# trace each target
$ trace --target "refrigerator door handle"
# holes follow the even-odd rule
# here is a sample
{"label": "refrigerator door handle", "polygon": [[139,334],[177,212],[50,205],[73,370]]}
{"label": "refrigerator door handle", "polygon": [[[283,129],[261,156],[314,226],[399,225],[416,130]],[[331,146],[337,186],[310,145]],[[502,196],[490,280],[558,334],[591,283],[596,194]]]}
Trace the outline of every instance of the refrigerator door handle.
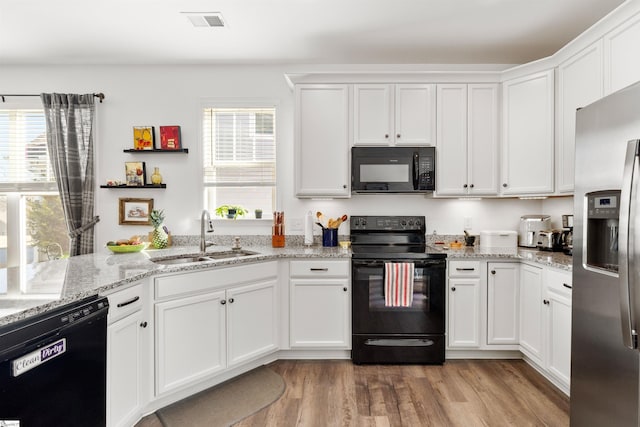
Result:
{"label": "refrigerator door handle", "polygon": [[626,347],[633,349],[638,347],[636,324],[636,320],[640,318],[640,290],[636,290],[636,286],[640,285],[637,276],[636,254],[635,246],[640,240],[636,238],[636,234],[639,230],[635,227],[635,219],[638,213],[637,199],[638,177],[640,165],[639,160],[640,140],[633,140],[628,142],[625,159],[620,205],[618,246],[620,309],[623,342]]}

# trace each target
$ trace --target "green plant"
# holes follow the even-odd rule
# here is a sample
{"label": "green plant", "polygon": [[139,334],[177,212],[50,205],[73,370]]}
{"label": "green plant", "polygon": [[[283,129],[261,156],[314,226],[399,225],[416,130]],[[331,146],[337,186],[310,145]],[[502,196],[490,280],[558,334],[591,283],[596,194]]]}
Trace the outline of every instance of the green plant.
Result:
{"label": "green plant", "polygon": [[[220,205],[215,211],[218,216],[222,217],[226,217],[235,219],[239,216],[244,216],[249,211],[241,206],[237,205]],[[235,211],[235,213],[229,213],[231,212]]]}

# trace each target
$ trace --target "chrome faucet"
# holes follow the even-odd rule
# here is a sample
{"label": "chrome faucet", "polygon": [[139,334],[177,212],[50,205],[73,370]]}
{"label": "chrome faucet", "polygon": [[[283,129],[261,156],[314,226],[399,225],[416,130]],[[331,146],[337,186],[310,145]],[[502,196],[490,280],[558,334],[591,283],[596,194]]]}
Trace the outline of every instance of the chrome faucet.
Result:
{"label": "chrome faucet", "polygon": [[201,218],[201,226],[200,247],[200,251],[204,253],[207,247],[216,244],[212,242],[207,242],[205,239],[205,220],[207,225],[207,232],[211,233],[214,231],[212,222],[210,217],[210,213],[206,209],[202,211]]}

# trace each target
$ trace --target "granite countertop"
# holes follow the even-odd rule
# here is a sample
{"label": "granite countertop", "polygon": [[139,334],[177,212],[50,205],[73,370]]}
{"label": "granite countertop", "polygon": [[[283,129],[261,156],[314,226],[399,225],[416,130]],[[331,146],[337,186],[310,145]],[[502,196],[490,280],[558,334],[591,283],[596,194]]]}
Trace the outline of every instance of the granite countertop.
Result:
{"label": "granite countertop", "polygon": [[526,262],[530,262],[564,270],[572,271],[573,260],[572,256],[560,252],[540,251],[536,249],[522,248],[482,248],[478,246],[470,247],[463,246],[461,249],[442,249],[447,255],[448,259],[467,258],[480,258],[484,259],[491,258],[502,258],[515,259]]}
{"label": "granite countertop", "polygon": [[[196,270],[283,258],[306,258],[321,257],[350,258],[350,251],[339,247],[305,246],[288,246],[284,248],[273,248],[269,245],[242,246],[243,250],[255,252],[258,254],[237,258],[223,259],[195,264],[162,265],[154,263],[151,259],[187,255],[201,255],[198,246],[177,246],[161,250],[146,250],[138,253],[114,254],[105,248],[100,248],[96,253],[29,265],[24,271],[17,267],[0,269],[0,275],[3,271],[7,280],[3,282],[0,278],[0,326],[14,322],[93,295],[105,293],[122,286],[150,276],[161,274]],[[230,251],[231,246],[215,246],[207,248],[206,254]]]}
{"label": "granite countertop", "polygon": [[[166,265],[154,263],[151,259],[187,255],[200,255],[199,248],[188,241],[186,245],[160,250],[150,250],[128,254],[114,254],[105,248],[100,248],[96,253],[29,265],[24,272],[19,267],[0,269],[5,275],[5,281],[0,280],[0,326],[14,322],[93,295],[106,293],[117,288],[144,278],[160,274],[199,270],[214,267],[236,265],[282,258],[351,258],[351,250],[338,247],[323,247],[317,243],[309,247],[297,243],[281,248],[274,248],[262,241],[251,241],[241,249],[257,253],[239,258],[224,259],[196,264],[184,264]],[[512,249],[496,248],[489,250],[478,247],[463,247],[459,249],[447,249],[433,245],[428,251],[446,253],[449,259],[480,258],[507,258],[531,262],[570,271],[572,267],[572,257],[556,252],[543,252],[524,248]],[[207,248],[207,254],[232,250],[230,246],[215,246]]]}

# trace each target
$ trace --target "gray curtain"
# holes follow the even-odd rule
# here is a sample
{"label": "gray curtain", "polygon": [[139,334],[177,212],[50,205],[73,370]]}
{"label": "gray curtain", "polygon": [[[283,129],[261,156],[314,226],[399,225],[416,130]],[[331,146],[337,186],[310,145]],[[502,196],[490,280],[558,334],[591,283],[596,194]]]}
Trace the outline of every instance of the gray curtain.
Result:
{"label": "gray curtain", "polygon": [[70,239],[70,256],[92,253],[94,249],[94,227],[100,218],[94,215],[94,170],[93,125],[95,113],[94,94],[48,94],[44,93],[40,95],[45,111],[47,134],[47,145],[62,203]]}

